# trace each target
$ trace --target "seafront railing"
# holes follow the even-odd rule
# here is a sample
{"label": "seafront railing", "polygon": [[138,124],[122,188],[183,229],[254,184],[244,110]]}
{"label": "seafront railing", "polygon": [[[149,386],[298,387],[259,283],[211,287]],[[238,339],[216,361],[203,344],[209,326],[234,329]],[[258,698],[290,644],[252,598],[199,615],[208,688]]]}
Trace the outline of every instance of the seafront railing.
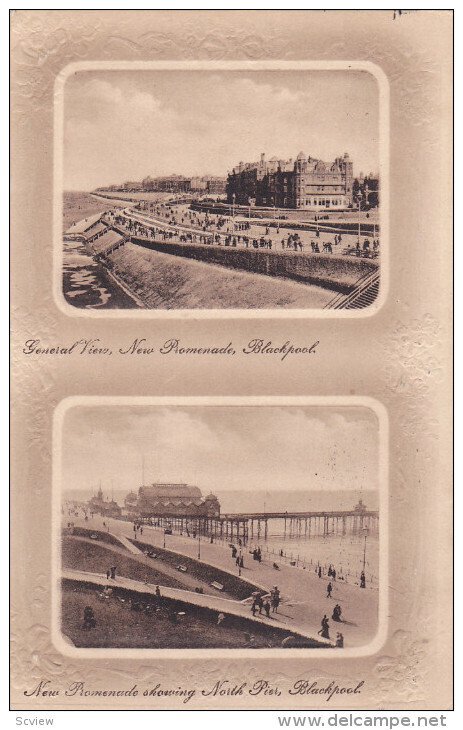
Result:
{"label": "seafront railing", "polygon": [[[252,551],[259,546],[262,552],[263,559],[275,564],[282,563],[287,566],[316,573],[321,569],[321,578],[328,580],[333,579],[329,574],[329,569],[335,567],[336,573],[335,580],[343,583],[360,586],[360,581],[362,569],[353,567],[350,563],[338,562],[333,558],[332,562],[320,560],[303,556],[298,552],[270,546],[263,540],[258,542],[250,539],[241,545],[242,554],[247,557],[245,564],[252,559]],[[379,581],[375,572],[370,569],[367,561],[365,570],[366,588],[377,589]],[[218,544],[225,548],[232,544],[239,548],[238,540],[214,535],[213,543]],[[197,541],[197,539],[174,527],[173,532],[193,541]],[[150,529],[163,531],[164,527],[149,525]],[[207,543],[210,539],[210,535],[203,535],[201,540]],[[308,538],[306,543],[309,548],[311,539]]]}

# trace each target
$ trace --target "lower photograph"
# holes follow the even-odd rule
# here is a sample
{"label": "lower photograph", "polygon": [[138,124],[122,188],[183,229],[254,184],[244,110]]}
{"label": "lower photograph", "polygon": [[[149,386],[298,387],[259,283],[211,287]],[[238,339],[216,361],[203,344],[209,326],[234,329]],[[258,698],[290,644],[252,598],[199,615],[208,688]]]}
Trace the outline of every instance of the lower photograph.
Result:
{"label": "lower photograph", "polygon": [[54,640],[63,653],[142,652],[169,650],[332,651],[358,655],[378,650],[387,627],[387,416],[381,404],[371,398],[128,398],[93,397],[66,398],[56,409],[54,423],[54,505],[53,536]]}

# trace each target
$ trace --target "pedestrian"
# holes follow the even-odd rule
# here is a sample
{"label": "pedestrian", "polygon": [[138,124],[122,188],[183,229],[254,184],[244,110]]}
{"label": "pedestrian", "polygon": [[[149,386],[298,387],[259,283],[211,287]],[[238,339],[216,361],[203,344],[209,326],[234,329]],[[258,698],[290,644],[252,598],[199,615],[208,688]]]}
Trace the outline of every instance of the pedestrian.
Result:
{"label": "pedestrian", "polygon": [[360,586],[361,588],[365,588],[366,586],[366,579],[364,571],[362,571],[360,577]]}
{"label": "pedestrian", "polygon": [[267,617],[268,619],[270,615],[270,611],[271,607],[270,603],[267,598],[264,604],[264,609]]}
{"label": "pedestrian", "polygon": [[331,598],[332,589],[332,585],[331,582],[329,582],[327,588],[327,598]]}
{"label": "pedestrian", "polygon": [[256,601],[255,597],[251,606],[252,615],[255,616],[257,608]]}
{"label": "pedestrian", "polygon": [[85,606],[83,614],[83,629],[91,629],[96,627],[96,621],[93,609],[89,606]]}
{"label": "pedestrian", "polygon": [[111,571],[109,568],[106,572],[106,575],[107,579],[110,579],[111,575]]}
{"label": "pedestrian", "polygon": [[280,593],[277,587],[278,586],[274,586],[273,590],[271,593],[271,602],[272,612],[278,612],[278,608],[280,601]]}
{"label": "pedestrian", "polygon": [[116,579],[116,573],[117,567],[115,566],[110,568],[110,573],[111,571],[110,578],[112,579]]}
{"label": "pedestrian", "polygon": [[338,632],[337,631],[336,640],[336,647],[341,648],[345,647],[344,646],[344,638],[342,633]]}
{"label": "pedestrian", "polygon": [[332,617],[333,620],[339,622],[341,621],[341,616],[342,610],[339,604],[336,604],[336,605],[333,610]]}
{"label": "pedestrian", "polygon": [[319,566],[318,571],[318,577],[321,578],[322,578],[322,570],[321,566]]}
{"label": "pedestrian", "polygon": [[321,628],[317,633],[323,638],[329,639],[330,638],[329,633],[329,622],[327,617],[326,614],[325,614],[321,622]]}

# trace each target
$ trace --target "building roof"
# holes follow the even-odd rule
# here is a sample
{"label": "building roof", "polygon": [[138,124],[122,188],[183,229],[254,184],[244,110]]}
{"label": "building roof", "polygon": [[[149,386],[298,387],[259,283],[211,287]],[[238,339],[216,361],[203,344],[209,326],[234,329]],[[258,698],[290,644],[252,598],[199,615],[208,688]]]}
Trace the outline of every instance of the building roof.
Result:
{"label": "building roof", "polygon": [[176,499],[184,499],[191,501],[202,500],[202,495],[201,491],[198,487],[182,483],[153,483],[152,485],[139,487],[139,496],[149,500],[153,500],[157,501],[165,499],[169,501]]}

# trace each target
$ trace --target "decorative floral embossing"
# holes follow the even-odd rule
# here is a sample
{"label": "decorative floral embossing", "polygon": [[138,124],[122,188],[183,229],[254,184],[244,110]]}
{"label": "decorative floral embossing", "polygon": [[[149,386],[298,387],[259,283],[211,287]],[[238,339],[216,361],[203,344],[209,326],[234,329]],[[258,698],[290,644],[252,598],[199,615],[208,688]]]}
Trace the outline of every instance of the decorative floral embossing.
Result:
{"label": "decorative floral embossing", "polygon": [[440,337],[440,326],[437,320],[430,314],[426,314],[421,320],[415,319],[405,323],[397,323],[381,337],[382,348],[385,355],[383,359],[384,365],[384,373],[388,390],[397,395],[405,395],[422,396],[428,393],[431,386],[441,379],[443,374],[443,365],[436,352]]}
{"label": "decorative floral embossing", "polygon": [[396,702],[410,703],[424,699],[423,690],[424,667],[423,660],[426,656],[426,640],[414,640],[408,632],[399,630],[394,633],[393,644],[396,651],[394,655],[381,656],[376,662],[375,671],[378,681],[376,692],[379,703],[378,707],[387,706],[387,702],[392,693]]}

